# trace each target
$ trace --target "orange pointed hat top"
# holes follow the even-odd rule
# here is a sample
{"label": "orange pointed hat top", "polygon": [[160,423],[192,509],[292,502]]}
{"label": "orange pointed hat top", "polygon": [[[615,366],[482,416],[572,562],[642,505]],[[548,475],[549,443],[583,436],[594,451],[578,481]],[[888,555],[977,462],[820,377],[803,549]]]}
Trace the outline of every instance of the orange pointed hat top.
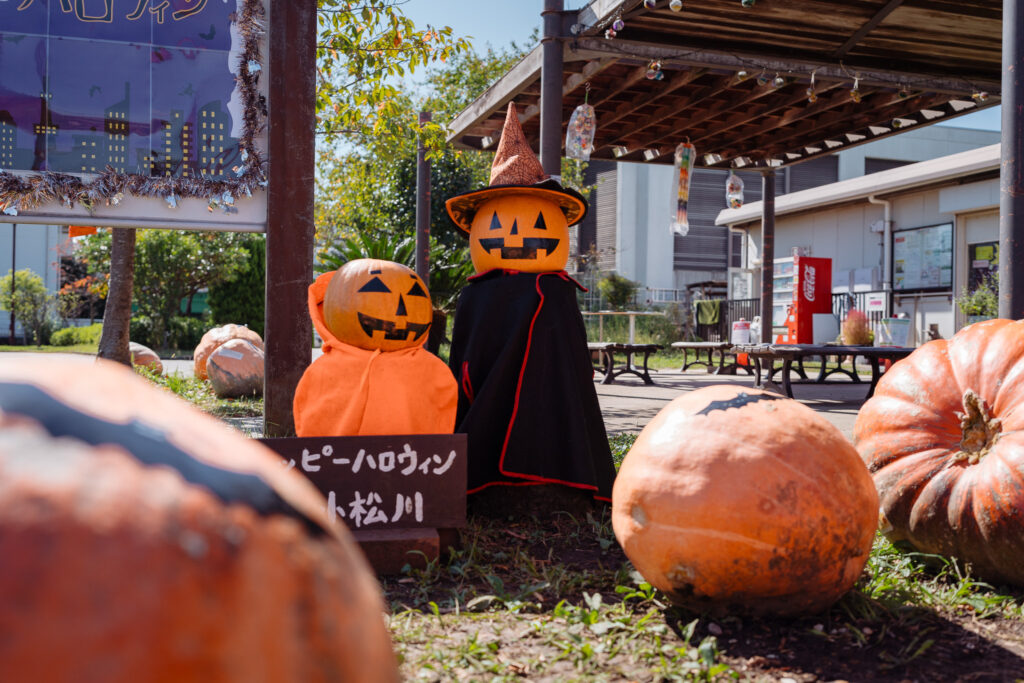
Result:
{"label": "orange pointed hat top", "polygon": [[563,188],[559,182],[547,176],[528,142],[522,129],[514,102],[509,103],[501,136],[492,164],[489,187],[454,196],[446,202],[447,211],[458,228],[468,234],[470,226],[478,208],[486,201],[504,195],[528,195],[549,200],[557,204],[566,216],[569,225],[573,225],[583,219],[587,210],[587,204],[584,198],[571,188]]}

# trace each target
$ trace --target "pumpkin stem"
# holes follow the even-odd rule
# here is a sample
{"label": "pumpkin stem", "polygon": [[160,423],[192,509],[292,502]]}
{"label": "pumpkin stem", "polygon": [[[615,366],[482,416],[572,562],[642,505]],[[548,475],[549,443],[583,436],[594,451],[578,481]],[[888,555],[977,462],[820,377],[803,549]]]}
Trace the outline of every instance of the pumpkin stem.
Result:
{"label": "pumpkin stem", "polygon": [[961,461],[966,460],[970,464],[977,464],[983,456],[987,454],[998,439],[1002,427],[1001,422],[998,418],[992,418],[984,401],[974,390],[970,389],[963,394],[963,402],[964,412],[957,414],[961,421],[962,437],[960,445],[961,450],[955,454],[954,461]]}

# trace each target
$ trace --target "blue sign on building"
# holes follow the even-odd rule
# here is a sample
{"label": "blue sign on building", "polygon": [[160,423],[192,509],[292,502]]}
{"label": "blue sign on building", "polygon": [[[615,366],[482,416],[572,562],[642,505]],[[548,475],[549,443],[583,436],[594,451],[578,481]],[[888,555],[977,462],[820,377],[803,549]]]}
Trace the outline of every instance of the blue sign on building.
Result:
{"label": "blue sign on building", "polygon": [[122,173],[183,178],[226,178],[240,162],[239,138],[243,136],[241,105],[235,87],[241,44],[231,25],[241,0],[0,0],[0,170],[49,171],[77,174],[101,173],[108,166]]}

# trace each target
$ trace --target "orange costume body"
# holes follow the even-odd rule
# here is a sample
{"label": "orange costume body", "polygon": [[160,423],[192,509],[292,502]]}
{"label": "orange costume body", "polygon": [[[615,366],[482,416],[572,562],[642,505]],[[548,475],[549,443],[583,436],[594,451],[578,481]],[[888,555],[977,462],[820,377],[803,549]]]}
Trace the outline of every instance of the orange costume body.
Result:
{"label": "orange costume body", "polygon": [[313,324],[323,340],[323,355],[307,368],[297,387],[293,404],[296,432],[298,436],[352,436],[359,435],[452,433],[455,425],[458,396],[457,384],[449,368],[442,360],[419,345],[393,351],[367,350],[339,341],[326,326],[323,304],[328,285],[335,272],[322,274],[309,288],[308,305]]}

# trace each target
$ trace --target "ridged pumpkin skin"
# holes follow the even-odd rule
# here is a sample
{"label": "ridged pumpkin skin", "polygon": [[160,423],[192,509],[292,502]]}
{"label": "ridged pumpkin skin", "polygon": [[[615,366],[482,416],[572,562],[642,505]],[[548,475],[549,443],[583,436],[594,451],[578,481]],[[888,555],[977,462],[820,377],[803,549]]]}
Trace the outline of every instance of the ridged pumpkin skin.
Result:
{"label": "ridged pumpkin skin", "polygon": [[1024,585],[1024,321],[999,320],[982,321],[963,329],[951,339],[929,342],[885,372],[873,396],[860,410],[855,427],[855,445],[871,472],[880,495],[883,523],[891,540],[905,541],[924,552],[955,556],[971,563],[977,575],[991,581]]}
{"label": "ridged pumpkin skin", "polygon": [[323,302],[323,312],[326,325],[339,341],[369,350],[394,351],[421,345],[426,342],[433,315],[433,306],[425,283],[408,267],[398,263],[376,259],[357,259],[348,262],[339,268],[331,279]]}
{"label": "ridged pumpkin skin", "polygon": [[538,196],[519,194],[508,194],[491,199],[480,206],[470,226],[470,245],[471,259],[477,273],[483,273],[493,269],[507,269],[525,272],[548,272],[565,270],[569,252],[569,236],[567,219],[557,203]]}
{"label": "ridged pumpkin skin", "polygon": [[646,579],[680,605],[715,612],[790,615],[812,613],[826,608],[853,586],[866,563],[877,525],[877,496],[869,474],[852,446],[832,424],[799,402],[754,389],[734,386],[711,386],[683,395],[669,403],[643,430],[625,458],[614,485],[612,521],[615,533],[627,556]]}
{"label": "ridged pumpkin skin", "polygon": [[194,352],[194,375],[198,378],[204,380],[208,379],[206,364],[208,358],[219,346],[232,339],[245,339],[261,350],[265,347],[263,341],[258,333],[243,325],[225,324],[225,325],[209,329],[201,339]]}
{"label": "ridged pumpkin skin", "polygon": [[219,346],[207,359],[207,374],[215,394],[221,398],[234,398],[253,395],[258,396],[263,394],[265,356],[263,350],[244,339],[232,339]]}
{"label": "ridged pumpkin skin", "polygon": [[324,499],[305,478],[282,467],[276,455],[119,366],[105,362],[89,365],[50,361],[0,365],[0,680],[101,682],[396,681],[397,670],[382,616],[384,607],[376,581],[347,531],[327,522]]}

